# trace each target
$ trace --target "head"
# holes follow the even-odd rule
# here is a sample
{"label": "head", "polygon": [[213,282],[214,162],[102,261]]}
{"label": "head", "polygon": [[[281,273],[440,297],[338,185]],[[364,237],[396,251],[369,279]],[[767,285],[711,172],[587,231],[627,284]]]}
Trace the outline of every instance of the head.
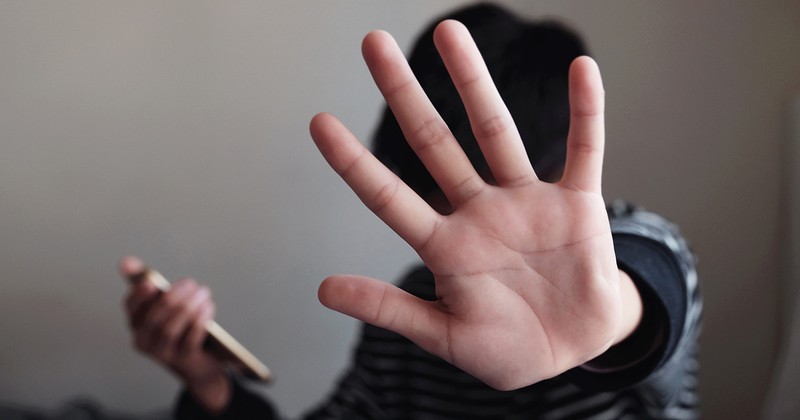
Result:
{"label": "head", "polygon": [[[433,31],[438,23],[446,19],[458,20],[468,28],[484,59],[495,83],[518,128],[530,160],[539,178],[545,180],[558,180],[563,167],[566,153],[566,138],[569,126],[568,69],[572,60],[588,53],[578,35],[561,24],[550,21],[537,22],[525,20],[498,6],[481,4],[464,8],[435,20],[418,38],[409,57],[409,64],[424,90],[481,176],[489,183],[493,183],[493,179],[473,134],[464,107],[439,55],[433,43]],[[380,160],[421,196],[430,202],[443,196],[435,182],[407,143],[395,118],[387,106],[384,110],[374,138],[373,151]]]}

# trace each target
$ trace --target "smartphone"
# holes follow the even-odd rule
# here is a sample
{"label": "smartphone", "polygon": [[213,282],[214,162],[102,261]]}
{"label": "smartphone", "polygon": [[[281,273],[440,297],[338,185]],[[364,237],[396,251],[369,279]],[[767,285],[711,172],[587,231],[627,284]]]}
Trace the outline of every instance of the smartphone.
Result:
{"label": "smartphone", "polygon": [[[203,348],[218,359],[228,364],[234,369],[249,379],[267,383],[272,380],[272,375],[268,367],[257,358],[218,324],[211,319],[206,326],[207,336],[203,344]],[[129,277],[129,281],[134,285],[144,281],[149,281],[164,293],[171,288],[169,281],[158,272],[152,269],[147,268]]]}

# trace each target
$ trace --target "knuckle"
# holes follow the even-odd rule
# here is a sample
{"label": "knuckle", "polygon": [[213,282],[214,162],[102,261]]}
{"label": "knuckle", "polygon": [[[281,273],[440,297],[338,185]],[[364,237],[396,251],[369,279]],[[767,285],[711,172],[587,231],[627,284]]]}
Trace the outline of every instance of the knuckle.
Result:
{"label": "knuckle", "polygon": [[568,144],[569,152],[575,154],[588,155],[602,152],[602,149],[597,145],[592,142],[584,142],[574,141]]}
{"label": "knuckle", "polygon": [[402,92],[413,87],[415,82],[414,79],[407,79],[398,83],[393,86],[389,87],[385,90],[384,96],[387,100],[391,100],[396,97],[403,94]]}
{"label": "knuckle", "polygon": [[393,304],[390,292],[385,288],[376,307],[375,318],[378,324],[390,329],[397,327],[399,324],[401,314],[398,306]]}
{"label": "knuckle", "polygon": [[369,206],[370,210],[377,214],[380,213],[393,201],[399,187],[399,180],[395,179],[393,182],[383,185],[374,195]]}
{"label": "knuckle", "polygon": [[365,158],[367,157],[368,153],[367,151],[364,151],[355,157],[338,172],[341,177],[346,181],[351,180],[351,175],[357,172],[359,167],[363,164]]}
{"label": "knuckle", "polygon": [[473,129],[475,136],[480,139],[492,140],[501,136],[508,132],[514,125],[511,116],[507,114],[503,114],[499,115],[496,115],[477,123]]}
{"label": "knuckle", "polygon": [[450,131],[446,124],[439,118],[430,118],[422,122],[412,133],[413,142],[411,144],[413,149],[418,153],[441,144],[448,139],[451,135]]}
{"label": "knuckle", "polygon": [[459,203],[462,203],[477,195],[482,190],[484,183],[480,177],[476,176],[469,176],[452,187],[455,192],[455,196],[459,198]]}
{"label": "knuckle", "polygon": [[471,88],[485,81],[484,75],[476,74],[462,80],[461,80],[456,83],[459,90],[466,90]]}

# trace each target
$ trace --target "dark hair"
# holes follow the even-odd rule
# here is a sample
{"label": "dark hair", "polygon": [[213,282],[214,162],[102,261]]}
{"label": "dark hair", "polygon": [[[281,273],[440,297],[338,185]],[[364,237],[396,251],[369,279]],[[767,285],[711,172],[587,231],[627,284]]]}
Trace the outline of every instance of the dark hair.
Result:
{"label": "dark hair", "polygon": [[[458,20],[468,28],[484,59],[495,83],[518,128],[533,166],[540,178],[545,178],[564,165],[566,149],[566,139],[569,123],[568,84],[568,68],[573,59],[587,53],[579,36],[561,24],[551,21],[527,21],[496,5],[480,4],[461,9],[435,20],[417,40],[409,58],[409,64],[424,90],[480,174],[490,173],[473,134],[465,110],[456,90],[433,43],[432,34],[437,24],[446,19]],[[374,137],[373,153],[424,199],[439,188],[407,143],[392,112],[386,106]]]}

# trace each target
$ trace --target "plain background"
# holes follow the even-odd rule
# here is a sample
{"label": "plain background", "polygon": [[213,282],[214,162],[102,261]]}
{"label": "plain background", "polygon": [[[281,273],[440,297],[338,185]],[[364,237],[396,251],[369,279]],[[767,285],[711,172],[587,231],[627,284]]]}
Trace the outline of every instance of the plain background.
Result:
{"label": "plain background", "polygon": [[[371,135],[382,102],[360,57],[360,40],[370,29],[388,29],[407,52],[415,35],[434,17],[465,1],[372,2],[368,1],[305,2],[248,2],[0,2],[0,396],[1,400],[52,408],[77,396],[87,396],[115,410],[138,414],[170,405],[178,388],[175,379],[132,350],[120,302],[127,288],[114,269],[119,256],[136,253],[171,278],[192,275],[213,287],[218,307],[218,320],[273,368],[278,381],[266,391],[290,417],[320,401],[345,366],[357,323],[323,308],[316,300],[316,287],[327,274],[358,273],[393,281],[416,260],[412,251],[365,209],[324,162],[307,135],[308,120],[318,111],[334,112],[366,143]],[[755,418],[760,412],[781,338],[784,219],[786,104],[800,89],[800,4],[795,0],[712,0],[703,2],[572,1],[504,2],[528,17],[556,17],[582,32],[600,65],[607,94],[607,150],[604,191],[607,198],[623,197],[662,214],[678,223],[697,251],[705,303],[701,380],[703,407],[707,418]]]}

